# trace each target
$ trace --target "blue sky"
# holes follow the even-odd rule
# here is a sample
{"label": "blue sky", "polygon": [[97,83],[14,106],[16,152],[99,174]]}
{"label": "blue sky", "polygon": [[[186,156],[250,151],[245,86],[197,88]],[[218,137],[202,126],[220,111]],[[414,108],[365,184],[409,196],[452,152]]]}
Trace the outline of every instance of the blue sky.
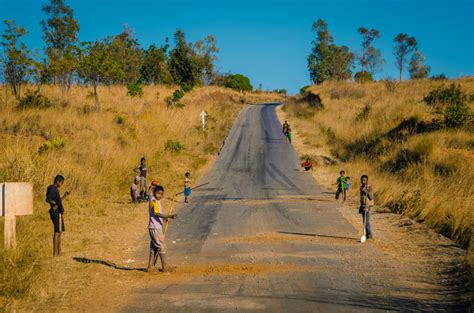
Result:
{"label": "blue sky", "polygon": [[[234,1],[208,1],[82,0],[65,0],[73,9],[81,28],[79,36],[81,40],[92,40],[119,33],[125,23],[133,28],[141,44],[145,47],[153,43],[161,44],[167,36],[171,38],[176,28],[181,28],[186,34],[188,39],[194,41],[210,34],[215,35],[220,51],[217,66],[220,71],[249,75],[254,86],[262,85],[264,89],[286,88],[293,93],[298,91],[300,87],[309,83],[306,58],[309,53],[314,35],[311,30],[312,23],[319,18],[325,19],[337,44],[345,44],[356,52],[360,46],[360,36],[357,31],[360,26],[379,29],[382,37],[373,44],[380,49],[386,62],[377,77],[397,77],[392,54],[393,38],[401,31],[417,38],[420,50],[426,57],[433,74],[444,73],[450,77],[474,75],[474,0],[453,1],[429,0],[360,0],[348,1],[336,0],[292,1],[274,0],[250,1],[246,0]],[[43,17],[40,7],[46,0],[0,0],[0,19],[15,19],[18,24],[28,29],[29,33],[25,39],[30,48],[44,48],[39,22]]]}

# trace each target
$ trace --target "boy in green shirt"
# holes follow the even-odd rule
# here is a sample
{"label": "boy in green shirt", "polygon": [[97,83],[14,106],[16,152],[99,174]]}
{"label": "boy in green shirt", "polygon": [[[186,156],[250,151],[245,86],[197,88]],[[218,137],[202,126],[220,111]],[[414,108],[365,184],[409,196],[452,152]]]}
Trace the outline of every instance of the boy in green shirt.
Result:
{"label": "boy in green shirt", "polygon": [[345,175],[345,171],[343,170],[340,171],[340,175],[337,179],[336,183],[338,187],[338,188],[335,195],[336,200],[338,200],[342,192],[343,196],[343,201],[345,201],[346,200],[347,186],[348,179],[347,178]]}

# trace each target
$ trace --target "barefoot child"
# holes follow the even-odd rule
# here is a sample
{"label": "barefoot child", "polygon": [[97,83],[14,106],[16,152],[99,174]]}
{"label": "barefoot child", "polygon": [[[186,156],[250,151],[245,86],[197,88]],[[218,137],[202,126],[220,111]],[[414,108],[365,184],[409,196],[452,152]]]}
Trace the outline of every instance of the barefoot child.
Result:
{"label": "barefoot child", "polygon": [[138,174],[139,174],[140,182],[140,194],[141,198],[146,199],[148,195],[147,194],[148,185],[147,184],[147,177],[146,179],[147,173],[146,161],[145,157],[142,157],[140,161],[140,165],[134,168],[134,172]]}
{"label": "barefoot child", "polygon": [[135,203],[140,202],[142,199],[139,193],[139,186],[140,178],[137,176],[136,176],[130,188],[130,193],[132,202]]}
{"label": "barefoot child", "polygon": [[359,214],[361,214],[363,218],[363,223],[365,223],[365,233],[367,239],[371,239],[373,236],[371,229],[370,219],[370,215],[371,209],[374,204],[374,200],[372,187],[368,185],[368,175],[362,175],[361,178],[360,197],[360,201]]}
{"label": "barefoot child", "polygon": [[344,201],[346,200],[347,182],[347,178],[345,175],[345,171],[343,170],[340,171],[340,175],[337,179],[336,183],[338,188],[335,196],[336,200],[338,200],[342,192],[343,195],[343,199]]}
{"label": "barefoot child", "polygon": [[67,190],[61,198],[59,190],[64,183],[65,179],[62,175],[57,175],[54,179],[54,183],[47,187],[46,196],[46,202],[50,204],[50,208],[49,212],[51,220],[53,224],[54,231],[53,240],[53,256],[61,256],[61,234],[65,231],[63,218],[64,210],[62,203],[62,201],[71,193]]}
{"label": "barefoot child", "polygon": [[153,190],[149,203],[149,220],[148,227],[150,238],[150,249],[149,260],[147,270],[149,272],[153,270],[156,264],[159,255],[160,258],[163,272],[170,270],[167,265],[166,258],[166,248],[164,235],[163,231],[164,219],[173,219],[178,216],[175,214],[163,214],[161,200],[164,196],[164,188],[158,184]]}
{"label": "barefoot child", "polygon": [[185,203],[189,203],[189,201],[188,197],[190,196],[191,192],[191,186],[190,173],[188,172],[185,173],[184,189],[184,193],[185,197],[184,201]]}

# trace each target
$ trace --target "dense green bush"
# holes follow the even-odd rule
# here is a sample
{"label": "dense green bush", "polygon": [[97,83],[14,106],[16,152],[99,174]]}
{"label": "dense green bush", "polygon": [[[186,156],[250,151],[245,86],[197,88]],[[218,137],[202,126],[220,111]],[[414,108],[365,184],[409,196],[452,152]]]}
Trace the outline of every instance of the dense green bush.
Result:
{"label": "dense green bush", "polygon": [[466,93],[462,90],[461,86],[454,83],[447,87],[442,85],[432,91],[423,99],[425,103],[435,108],[436,112],[443,115],[445,126],[451,128],[457,128],[465,126],[470,117],[470,112],[467,103],[468,97]]}
{"label": "dense green bush", "polygon": [[184,107],[184,104],[180,103],[180,100],[184,97],[185,93],[186,92],[182,89],[177,89],[173,92],[172,96],[167,98],[166,101],[167,106],[170,107],[174,105],[175,106],[178,108],[180,108]]}
{"label": "dense green bush", "polygon": [[142,88],[141,84],[137,83],[129,83],[126,85],[128,92],[127,90],[127,95],[131,96],[132,97],[142,97],[144,93]]}
{"label": "dense green bush", "polygon": [[45,96],[40,94],[38,90],[35,91],[27,90],[24,96],[20,99],[18,104],[18,108],[22,109],[31,108],[42,108],[40,109],[48,108],[53,106],[53,103]]}
{"label": "dense green bush", "polygon": [[251,91],[253,90],[253,86],[251,85],[250,80],[249,78],[243,75],[239,74],[236,74],[228,76],[227,80],[225,84],[225,87],[227,87],[237,91]]}
{"label": "dense green bush", "polygon": [[371,73],[363,71],[362,71],[355,73],[354,78],[354,80],[358,83],[362,83],[366,82],[373,81],[373,78]]}

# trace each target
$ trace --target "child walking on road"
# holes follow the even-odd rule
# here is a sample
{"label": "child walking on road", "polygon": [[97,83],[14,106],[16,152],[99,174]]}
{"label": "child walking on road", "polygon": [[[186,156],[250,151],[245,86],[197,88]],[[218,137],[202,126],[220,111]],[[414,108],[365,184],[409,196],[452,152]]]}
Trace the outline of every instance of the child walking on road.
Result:
{"label": "child walking on road", "polygon": [[173,269],[167,266],[166,257],[166,249],[164,233],[164,220],[169,219],[174,219],[178,216],[175,214],[163,214],[161,200],[164,196],[164,188],[158,184],[153,190],[152,194],[149,201],[149,220],[148,227],[150,238],[150,249],[149,260],[147,270],[149,272],[153,270],[156,265],[158,257],[160,257],[163,272],[169,271]]}
{"label": "child walking on road", "polygon": [[370,217],[371,209],[374,204],[374,200],[372,187],[368,183],[368,175],[362,175],[361,178],[360,197],[360,201],[359,214],[362,214],[363,220],[365,227],[365,234],[367,239],[373,238],[370,221]]}
{"label": "child walking on road", "polygon": [[184,201],[185,203],[189,203],[189,197],[191,193],[191,186],[190,173],[188,172],[185,173],[184,189],[184,193],[185,197]]}
{"label": "child walking on road", "polygon": [[345,171],[343,170],[340,171],[340,176],[338,177],[336,181],[337,187],[338,188],[335,195],[335,199],[338,200],[341,194],[343,195],[343,201],[347,200],[346,199],[347,189],[347,178],[345,175]]}

